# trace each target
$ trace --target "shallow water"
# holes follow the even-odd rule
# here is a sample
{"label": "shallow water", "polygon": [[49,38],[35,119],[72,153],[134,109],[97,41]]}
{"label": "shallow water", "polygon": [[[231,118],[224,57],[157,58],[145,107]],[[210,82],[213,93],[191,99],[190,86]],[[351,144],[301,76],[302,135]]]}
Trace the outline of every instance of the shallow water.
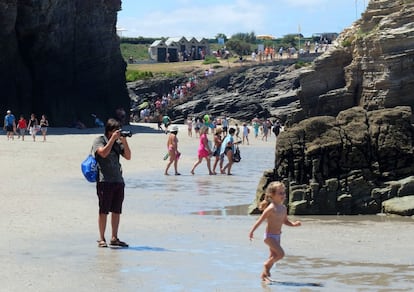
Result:
{"label": "shallow water", "polygon": [[[257,185],[265,170],[272,169],[274,164],[274,139],[273,142],[263,143],[256,146],[240,145],[242,161],[234,164],[232,171],[233,175],[229,176],[220,174],[212,176],[208,175],[207,168],[204,161],[197,167],[195,176],[190,174],[191,165],[194,161],[188,153],[194,152],[194,145],[183,145],[180,150],[188,157],[180,158],[179,166],[180,176],[164,176],[160,170],[156,172],[150,171],[146,173],[134,173],[133,170],[127,172],[126,179],[127,192],[132,194],[149,193],[153,196],[155,205],[164,213],[179,213],[183,214],[197,212],[206,212],[214,210],[225,210],[228,205],[244,205],[249,204],[254,201]],[[156,205],[161,201],[168,199],[168,205]],[[247,211],[243,215],[247,215]]]}
{"label": "shallow water", "polygon": [[[261,239],[261,231],[257,231],[257,239],[250,244],[246,234],[258,216],[247,216],[247,208],[254,198],[258,182],[265,169],[273,169],[273,142],[255,147],[241,146],[242,161],[234,166],[233,176],[220,175],[212,176],[207,175],[205,164],[199,165],[195,176],[188,174],[191,164],[182,160],[180,168],[182,176],[164,176],[154,172],[140,173],[139,179],[133,179],[134,173],[130,174],[127,181],[130,211],[151,214],[160,214],[173,221],[167,214],[193,221],[193,235],[186,235],[179,232],[181,222],[169,225],[162,247],[170,245],[170,249],[165,249],[162,253],[182,253],[184,258],[156,284],[163,291],[331,291],[411,291],[413,286],[414,256],[411,246],[413,232],[412,219],[377,215],[371,216],[308,216],[299,218],[304,223],[301,228],[285,228],[282,246],[286,246],[286,257],[271,270],[275,278],[282,281],[268,285],[261,283],[258,277],[261,270],[261,266],[267,255],[267,249]],[[147,275],[163,269],[163,264],[157,264],[152,269],[145,265],[136,270],[124,270],[124,273],[135,275],[142,273]],[[138,207],[142,196],[151,196],[144,209]],[[192,279],[183,280],[187,273]],[[395,236],[395,232],[402,232],[399,236]],[[190,152],[184,146],[183,152]],[[145,248],[135,247],[143,252]],[[143,284],[147,289],[152,286]]]}

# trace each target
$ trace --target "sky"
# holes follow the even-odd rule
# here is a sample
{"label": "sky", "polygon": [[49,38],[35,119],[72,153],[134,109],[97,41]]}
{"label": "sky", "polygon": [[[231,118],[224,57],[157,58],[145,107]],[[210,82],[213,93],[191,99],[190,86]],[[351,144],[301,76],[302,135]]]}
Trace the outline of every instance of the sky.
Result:
{"label": "sky", "polygon": [[254,32],[256,36],[261,35],[271,35],[277,38],[293,33],[301,33],[306,37],[310,37],[313,33],[331,32],[339,33],[359,18],[364,11],[370,0],[218,0],[209,0],[205,1],[195,0],[150,0],[146,1],[132,0],[122,0],[122,10],[118,12],[117,27],[121,36],[128,37],[179,37],[214,38],[218,33],[223,33],[229,38],[236,33],[249,33]]}

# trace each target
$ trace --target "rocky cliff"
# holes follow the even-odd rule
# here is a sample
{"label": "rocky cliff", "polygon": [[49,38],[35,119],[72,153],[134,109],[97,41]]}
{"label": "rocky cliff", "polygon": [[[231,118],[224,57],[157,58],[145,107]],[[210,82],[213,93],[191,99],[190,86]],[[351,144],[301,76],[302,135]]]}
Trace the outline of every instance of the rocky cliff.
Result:
{"label": "rocky cliff", "polygon": [[112,115],[116,108],[121,107],[129,108],[129,100],[125,84],[124,74],[126,65],[121,56],[116,29],[117,14],[121,6],[121,0],[107,0],[91,1],[75,0],[71,1],[45,0],[32,1],[2,0],[0,4],[0,85],[2,92],[0,96],[1,110],[11,109],[17,115],[22,113],[28,116],[31,112],[48,115],[53,126],[67,125],[75,120],[80,120],[86,124],[94,122],[90,113],[95,113],[102,118]]}
{"label": "rocky cliff", "polygon": [[[256,203],[263,198],[263,190],[268,182],[275,179],[284,180],[288,186],[289,193],[288,197],[290,214],[371,214],[383,211],[407,215],[414,215],[414,208],[412,204],[406,205],[407,199],[399,197],[414,196],[413,162],[414,142],[412,121],[414,74],[413,44],[414,40],[414,1],[405,1],[371,0],[366,11],[360,20],[340,35],[337,46],[316,60],[312,67],[299,77],[300,86],[297,93],[300,100],[301,115],[292,116],[293,126],[280,135],[276,146],[275,169],[266,173],[257,192]],[[400,199],[401,205],[394,208],[390,207]],[[393,204],[387,204],[387,200],[393,198]],[[298,118],[304,116],[308,119]]]}

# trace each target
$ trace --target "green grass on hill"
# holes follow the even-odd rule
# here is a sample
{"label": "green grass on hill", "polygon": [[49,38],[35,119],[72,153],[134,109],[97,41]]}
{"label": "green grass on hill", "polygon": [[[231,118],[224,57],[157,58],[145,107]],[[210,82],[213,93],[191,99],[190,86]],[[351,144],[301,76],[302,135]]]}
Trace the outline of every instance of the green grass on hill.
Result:
{"label": "green grass on hill", "polygon": [[131,56],[133,59],[138,61],[149,60],[148,55],[148,45],[140,44],[135,44],[121,43],[120,45],[121,53],[125,61],[129,61],[128,60]]}

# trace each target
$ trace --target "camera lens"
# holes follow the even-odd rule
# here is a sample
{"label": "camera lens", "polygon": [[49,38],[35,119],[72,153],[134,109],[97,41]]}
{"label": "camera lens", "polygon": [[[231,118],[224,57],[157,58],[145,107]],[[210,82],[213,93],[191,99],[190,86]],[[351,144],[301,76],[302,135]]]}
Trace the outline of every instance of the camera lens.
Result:
{"label": "camera lens", "polygon": [[131,131],[123,130],[120,132],[120,135],[123,137],[130,137],[132,136],[132,132]]}

